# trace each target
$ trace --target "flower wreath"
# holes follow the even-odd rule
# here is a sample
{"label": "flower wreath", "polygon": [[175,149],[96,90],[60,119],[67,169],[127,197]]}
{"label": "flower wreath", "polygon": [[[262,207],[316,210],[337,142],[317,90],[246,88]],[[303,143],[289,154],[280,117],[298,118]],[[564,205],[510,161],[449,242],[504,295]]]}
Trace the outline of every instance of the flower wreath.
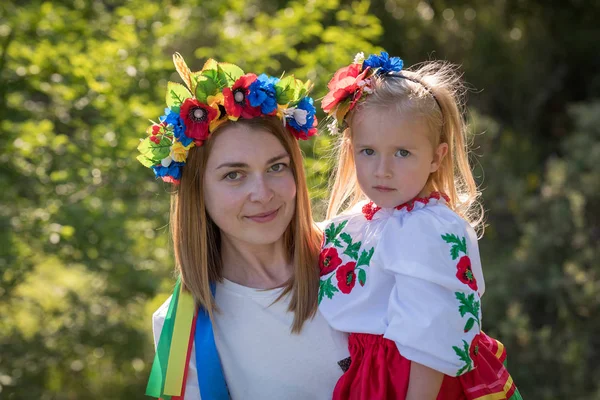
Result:
{"label": "flower wreath", "polygon": [[352,64],[337,70],[328,85],[329,91],[322,101],[322,109],[332,120],[328,127],[329,131],[334,135],[344,128],[345,117],[356,105],[360,101],[373,92],[372,81],[373,76],[387,76],[405,79],[415,82],[423,86],[433,97],[436,102],[441,107],[433,91],[420,80],[400,73],[403,67],[403,60],[398,57],[389,57],[388,52],[383,52],[379,55],[373,54],[366,58],[362,52],[356,55]]}
{"label": "flower wreath", "polygon": [[209,59],[200,71],[191,72],[180,53],[174,53],[173,58],[175,67],[186,86],[168,81],[165,114],[159,118],[158,123],[151,120],[152,124],[145,132],[149,135],[139,143],[137,148],[141,154],[136,158],[145,166],[153,169],[156,176],[167,182],[178,184],[181,177],[182,168],[185,164],[189,149],[195,146],[201,146],[220,125],[229,120],[233,121],[271,115],[279,117],[288,131],[298,139],[305,140],[317,133],[317,121],[312,97],[306,96],[312,85],[310,81],[303,82],[291,76],[276,78],[262,74],[258,76],[244,71],[234,64],[222,63]]}

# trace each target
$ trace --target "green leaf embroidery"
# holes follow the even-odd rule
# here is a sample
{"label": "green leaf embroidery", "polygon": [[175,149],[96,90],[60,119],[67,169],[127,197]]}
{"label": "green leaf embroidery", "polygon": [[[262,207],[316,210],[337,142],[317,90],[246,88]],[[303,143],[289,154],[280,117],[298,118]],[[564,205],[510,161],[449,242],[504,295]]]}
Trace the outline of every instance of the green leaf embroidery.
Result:
{"label": "green leaf embroidery", "polygon": [[374,252],[374,248],[371,248],[368,252],[365,250],[362,251],[358,260],[356,266],[359,267],[363,265],[367,266],[370,264],[371,256],[372,258]]}
{"label": "green leaf embroidery", "polygon": [[481,327],[479,317],[479,313],[480,303],[477,299],[476,301],[474,293],[469,294],[468,297],[462,292],[455,292],[455,295],[460,304],[459,311],[462,318],[467,314],[471,314],[477,323],[479,327]]}
{"label": "green leaf embroidery", "polygon": [[356,260],[358,259],[358,252],[360,249],[361,243],[360,241],[358,242],[349,244],[346,249],[343,253]]}
{"label": "green leaf embroidery", "polygon": [[472,367],[472,361],[469,354],[469,345],[464,339],[463,341],[463,347],[462,349],[456,346],[452,347],[457,355],[465,364],[457,373],[457,376],[461,375],[465,370],[469,370],[470,371]]}
{"label": "green leaf embroidery", "polygon": [[442,239],[447,243],[452,244],[451,253],[452,259],[455,260],[460,255],[460,251],[467,255],[466,241],[464,237],[461,239],[457,236],[453,234],[444,234],[446,235],[441,235]]}
{"label": "green leaf embroidery", "polygon": [[475,321],[475,319],[470,317],[466,324],[464,328],[464,332],[466,333],[470,331],[474,325]]}
{"label": "green leaf embroidery", "polygon": [[323,296],[327,296],[330,300],[333,297],[334,293],[339,291],[331,282],[333,275],[328,278],[328,279],[324,281],[320,281],[319,300],[318,298],[319,305],[322,300]]}
{"label": "green leaf embroidery", "polygon": [[361,269],[359,269],[358,278],[359,282],[361,286],[364,286],[366,282],[366,274],[365,270]]}
{"label": "green leaf embroidery", "polygon": [[332,243],[337,247],[341,247],[341,242],[336,238],[340,234],[347,223],[347,220],[345,220],[336,227],[334,223],[330,224],[325,231],[325,245]]}
{"label": "green leaf embroidery", "polygon": [[340,234],[340,238],[347,244],[351,244],[352,243],[352,239],[350,235],[344,232]]}

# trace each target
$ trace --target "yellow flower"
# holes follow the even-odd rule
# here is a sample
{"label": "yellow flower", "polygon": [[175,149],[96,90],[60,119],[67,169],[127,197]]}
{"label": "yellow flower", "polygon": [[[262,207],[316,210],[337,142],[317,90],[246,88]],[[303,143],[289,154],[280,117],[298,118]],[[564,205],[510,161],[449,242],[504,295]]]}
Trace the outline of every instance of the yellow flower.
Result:
{"label": "yellow flower", "polygon": [[175,141],[171,147],[171,150],[170,155],[173,160],[177,162],[185,162],[188,154],[188,150],[192,147],[194,146],[194,142],[192,142],[187,146],[183,146],[182,142],[176,141]]}

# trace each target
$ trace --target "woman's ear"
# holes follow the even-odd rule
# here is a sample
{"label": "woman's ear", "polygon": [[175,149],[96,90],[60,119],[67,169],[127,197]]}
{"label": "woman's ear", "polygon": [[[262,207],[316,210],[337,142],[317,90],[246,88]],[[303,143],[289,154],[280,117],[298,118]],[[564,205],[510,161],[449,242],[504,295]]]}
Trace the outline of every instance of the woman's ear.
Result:
{"label": "woman's ear", "polygon": [[434,153],[432,163],[431,161],[430,168],[430,173],[436,172],[439,168],[445,156],[447,155],[448,151],[448,144],[446,143],[440,143],[437,147]]}

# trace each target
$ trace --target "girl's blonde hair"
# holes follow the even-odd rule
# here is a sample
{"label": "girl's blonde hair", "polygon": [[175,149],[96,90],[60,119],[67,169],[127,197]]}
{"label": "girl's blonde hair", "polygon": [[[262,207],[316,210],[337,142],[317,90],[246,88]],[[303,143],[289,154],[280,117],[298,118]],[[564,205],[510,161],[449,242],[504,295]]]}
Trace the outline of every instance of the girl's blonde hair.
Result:
{"label": "girl's blonde hair", "polygon": [[477,203],[479,195],[468,161],[468,147],[466,139],[466,125],[463,118],[463,103],[464,87],[456,67],[444,62],[427,62],[415,66],[411,69],[402,71],[401,75],[410,79],[404,79],[397,76],[373,76],[371,86],[373,91],[346,116],[348,127],[343,133],[336,147],[336,156],[338,162],[333,174],[330,199],[327,211],[328,219],[354,206],[365,197],[357,182],[352,145],[352,119],[356,114],[373,110],[394,110],[400,113],[408,113],[413,116],[424,118],[430,130],[432,142],[435,148],[441,143],[448,143],[448,151],[437,171],[430,175],[426,187],[432,191],[439,191],[448,195],[450,199],[449,206],[466,220],[474,227],[480,224],[483,214]]}
{"label": "girl's blonde hair", "polygon": [[265,130],[273,134],[281,143],[291,158],[291,168],[297,188],[295,211],[290,224],[284,233],[283,240],[288,259],[293,265],[293,274],[277,301],[291,293],[289,311],[294,313],[292,332],[300,332],[305,321],[315,315],[317,308],[319,274],[317,264],[320,249],[321,233],[313,223],[309,198],[300,149],[296,139],[285,129],[278,117],[262,117],[250,119],[241,119],[235,122],[230,121],[219,127],[201,147],[193,147],[189,152],[186,165],[183,169],[178,191],[173,194],[171,204],[171,230],[177,269],[181,276],[183,288],[191,292],[198,305],[207,310],[212,320],[217,309],[209,284],[222,280],[221,238],[219,229],[207,214],[203,193],[203,184],[207,161],[215,136],[233,124],[246,126],[254,130]]}

